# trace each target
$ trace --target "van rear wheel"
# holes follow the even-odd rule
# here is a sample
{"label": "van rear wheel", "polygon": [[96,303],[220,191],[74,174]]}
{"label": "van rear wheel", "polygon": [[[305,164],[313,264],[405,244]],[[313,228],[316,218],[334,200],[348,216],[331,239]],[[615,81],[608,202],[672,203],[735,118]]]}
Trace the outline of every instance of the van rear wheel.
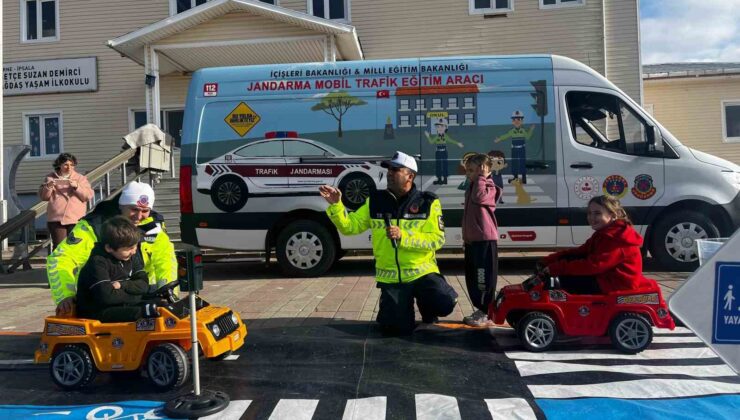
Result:
{"label": "van rear wheel", "polygon": [[299,220],[290,223],[278,234],[276,252],[278,261],[282,270],[287,276],[298,277],[316,277],[326,272],[335,261],[337,249],[334,239],[327,228],[318,222],[311,220]]}
{"label": "van rear wheel", "polygon": [[652,237],[650,250],[651,254],[659,263],[662,267],[675,271],[694,271],[698,266],[698,254],[696,240],[719,237],[720,233],[717,227],[708,217],[701,213],[689,210],[682,210],[668,214],[657,221]]}

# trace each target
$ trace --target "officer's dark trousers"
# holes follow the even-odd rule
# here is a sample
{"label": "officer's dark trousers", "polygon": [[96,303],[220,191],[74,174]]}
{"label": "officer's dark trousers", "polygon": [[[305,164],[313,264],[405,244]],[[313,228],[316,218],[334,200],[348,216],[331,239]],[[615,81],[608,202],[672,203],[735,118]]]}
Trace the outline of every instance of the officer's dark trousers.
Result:
{"label": "officer's dark trousers", "polygon": [[377,320],[385,334],[409,334],[415,329],[414,303],[415,298],[424,322],[433,322],[436,317],[449,315],[453,310],[457,300],[457,293],[439,273],[430,273],[410,283],[400,283],[394,284],[378,283],[381,293]]}
{"label": "officer's dark trousers", "polygon": [[497,241],[475,241],[465,244],[464,250],[465,256],[465,277],[468,294],[474,307],[488,314],[488,307],[494,297],[496,288],[498,267],[497,260]]}

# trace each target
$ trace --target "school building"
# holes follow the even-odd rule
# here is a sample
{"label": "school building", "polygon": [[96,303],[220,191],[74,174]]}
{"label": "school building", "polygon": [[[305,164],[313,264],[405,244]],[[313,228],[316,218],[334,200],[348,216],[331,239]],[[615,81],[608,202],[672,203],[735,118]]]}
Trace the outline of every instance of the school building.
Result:
{"label": "school building", "polygon": [[[179,141],[186,91],[193,71],[212,66],[444,56],[552,53],[577,59],[604,74],[640,104],[641,94],[638,0],[193,0],[110,1],[10,0],[3,2],[4,145],[29,144],[32,150],[19,167],[16,188],[26,206],[37,202],[34,194],[56,155],[62,151],[76,154],[80,163],[78,170],[84,173],[120,152],[122,136],[148,121],[155,122]],[[476,124],[475,92],[455,92],[428,92],[422,104],[409,102],[409,108],[422,105],[431,111],[438,109],[448,112],[450,124]],[[427,123],[408,120],[408,126]]]}

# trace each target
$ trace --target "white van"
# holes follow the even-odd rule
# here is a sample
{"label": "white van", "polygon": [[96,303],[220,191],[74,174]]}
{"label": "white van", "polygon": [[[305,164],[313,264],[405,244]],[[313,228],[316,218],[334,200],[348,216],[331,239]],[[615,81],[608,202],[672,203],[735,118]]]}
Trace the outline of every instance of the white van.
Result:
{"label": "white van", "polygon": [[465,179],[460,160],[468,152],[490,153],[497,162],[494,179],[505,191],[496,211],[502,248],[552,249],[582,244],[592,233],[586,221],[586,203],[595,195],[610,194],[619,198],[645,239],[645,247],[666,268],[691,270],[697,265],[696,239],[729,236],[740,224],[740,166],[684,146],[628,96],[591,68],[564,56],[536,56],[456,57],[217,68],[202,69],[193,74],[184,115],[181,178],[182,235],[185,242],[207,247],[251,251],[276,251],[279,264],[291,276],[314,276],[323,273],[348,249],[371,249],[369,234],[347,237],[338,234],[325,215],[326,202],[318,195],[317,185],[325,183],[338,185],[349,208],[357,208],[372,190],[385,188],[385,174],[377,162],[399,150],[420,158],[419,188],[436,193],[442,202],[446,226],[446,247],[459,248]]}

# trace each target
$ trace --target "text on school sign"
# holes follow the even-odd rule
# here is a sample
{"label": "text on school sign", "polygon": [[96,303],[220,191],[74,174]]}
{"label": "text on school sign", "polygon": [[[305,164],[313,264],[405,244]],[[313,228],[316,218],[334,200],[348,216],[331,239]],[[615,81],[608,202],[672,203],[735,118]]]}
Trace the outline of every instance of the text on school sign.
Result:
{"label": "text on school sign", "polygon": [[25,95],[47,93],[57,93],[91,91],[97,91],[97,61],[95,57],[32,61],[8,63],[3,63],[3,74],[4,96]]}

